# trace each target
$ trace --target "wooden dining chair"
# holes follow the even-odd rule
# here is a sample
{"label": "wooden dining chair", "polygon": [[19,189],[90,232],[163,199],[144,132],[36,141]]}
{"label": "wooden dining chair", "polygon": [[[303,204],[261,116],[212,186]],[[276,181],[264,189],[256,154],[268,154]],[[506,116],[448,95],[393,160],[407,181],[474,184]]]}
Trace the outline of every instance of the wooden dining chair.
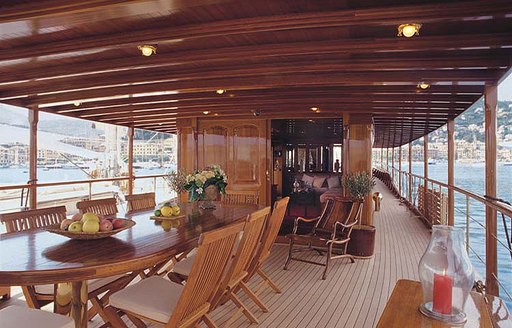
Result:
{"label": "wooden dining chair", "polygon": [[116,198],[104,198],[106,199],[85,200],[77,202],[76,206],[82,214],[89,212],[97,214],[100,214],[104,216],[114,216],[118,213],[117,202]]}
{"label": "wooden dining chair", "polygon": [[226,194],[222,194],[222,203],[229,205],[247,205],[245,204],[255,205],[259,204],[259,193],[258,189],[253,191],[226,191]]}
{"label": "wooden dining chair", "polygon": [[0,310],[0,327],[5,328],[35,327],[69,328],[74,328],[76,323],[68,316],[52,313],[37,309],[33,309],[15,305],[13,305]]}
{"label": "wooden dining chair", "polygon": [[[311,264],[320,265],[325,267],[322,277],[325,281],[331,260],[347,258],[354,264],[354,257],[347,253],[348,244],[353,226],[359,222],[361,218],[363,204],[361,200],[351,199],[340,197],[334,197],[327,201],[322,215],[316,218],[310,219],[306,219],[299,217],[295,220],[294,225],[293,232],[286,237],[290,239],[288,256],[285,263],[284,270],[288,268],[289,263],[293,260],[299,261]],[[321,256],[324,251],[326,254],[326,261],[323,263],[307,260],[293,256],[293,254],[305,251],[317,251]],[[300,222],[315,222],[311,232],[304,234],[298,234],[297,232]]]}
{"label": "wooden dining chair", "polygon": [[208,314],[212,301],[220,287],[223,278],[226,273],[225,269],[233,256],[235,245],[244,226],[242,222],[204,233],[199,238],[196,258],[185,286],[170,281],[160,276],[152,276],[113,294],[110,299],[110,305],[106,309],[110,321],[110,325],[114,327],[127,327],[119,314],[127,314],[137,327],[145,327],[144,320],[168,327],[184,328],[197,326],[200,322],[204,322],[208,327],[216,327]]}
{"label": "wooden dining chair", "polygon": [[[38,209],[13,212],[0,214],[0,222],[5,224],[7,233],[12,233],[36,229],[59,223],[66,218],[66,206],[56,206],[58,207],[53,207]],[[56,286],[52,285],[44,285],[32,286],[22,286],[22,290],[29,307],[38,309],[47,304],[53,302],[54,298],[54,293]]]}
{"label": "wooden dining chair", "polygon": [[[0,221],[5,223],[7,232],[12,233],[46,227],[46,226],[59,223],[66,218],[66,210],[65,206],[54,207],[0,214]],[[131,282],[139,272],[119,275],[98,279],[89,280],[89,288],[88,299],[92,302],[92,306],[88,311],[88,318],[91,319],[98,313],[104,320],[106,316],[103,311],[104,306],[108,303],[108,298],[113,292],[122,288]],[[44,306],[54,301],[58,285],[45,284],[47,285],[30,285],[22,286],[22,290],[26,300],[27,305],[31,308],[39,309]],[[55,304],[54,309],[58,311],[64,311]]]}
{"label": "wooden dining chair", "polygon": [[[218,293],[212,302],[210,311],[214,310],[220,303],[222,299],[227,299],[232,301],[246,316],[252,323],[258,323],[257,319],[254,315],[241,301],[236,295],[238,289],[242,289],[247,295],[261,307],[262,311],[266,312],[269,310],[259,300],[246,284],[243,280],[248,274],[249,266],[259,248],[262,234],[267,220],[270,213],[270,207],[268,207],[254,212],[247,216],[243,230],[243,235],[238,246],[237,251]],[[175,265],[169,276],[172,281],[181,282],[181,279],[186,280],[190,273],[190,269],[195,261],[195,256],[190,256]],[[178,280],[172,275],[178,275]],[[237,317],[233,315],[232,320]]]}
{"label": "wooden dining chair", "polygon": [[148,193],[129,195],[125,195],[125,199],[127,202],[127,213],[131,213],[137,211],[143,210],[152,209],[156,207],[155,194],[153,191],[152,193]]}

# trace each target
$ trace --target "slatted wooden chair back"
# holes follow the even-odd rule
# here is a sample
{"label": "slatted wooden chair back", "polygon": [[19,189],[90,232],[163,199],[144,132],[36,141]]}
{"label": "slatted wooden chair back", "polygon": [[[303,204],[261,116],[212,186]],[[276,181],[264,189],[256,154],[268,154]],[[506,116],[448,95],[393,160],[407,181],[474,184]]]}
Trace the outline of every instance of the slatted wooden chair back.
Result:
{"label": "slatted wooden chair back", "polygon": [[116,198],[105,198],[107,199],[86,200],[78,202],[76,205],[80,212],[81,213],[85,213],[89,212],[106,216],[112,216],[116,215],[118,211],[117,206],[117,202]]}
{"label": "slatted wooden chair back", "polygon": [[1,214],[0,221],[6,224],[6,230],[8,233],[36,229],[59,223],[66,218],[66,210],[65,206],[59,206],[46,208]]}
{"label": "slatted wooden chair back", "polygon": [[230,205],[246,205],[244,204],[257,205],[259,202],[259,191],[227,191],[222,197],[222,203]]}
{"label": "slatted wooden chair back", "polygon": [[251,266],[252,269],[256,269],[260,264],[264,262],[266,258],[270,255],[272,247],[276,239],[285,215],[289,200],[289,197],[285,197],[274,203],[274,207],[270,217],[267,221],[267,223],[262,235],[261,244],[260,248]]}
{"label": "slatted wooden chair back", "polygon": [[345,222],[354,201],[351,199],[339,197],[335,197],[330,200],[332,200],[332,207],[328,213],[319,220],[317,225],[315,228],[327,229],[331,229],[335,221],[339,221],[343,223]]}
{"label": "slatted wooden chair back", "polygon": [[[363,207],[363,202],[360,200],[353,200],[350,207],[349,212],[346,216],[346,219],[341,222],[345,225],[350,225],[355,222],[361,222],[362,213]],[[344,237],[350,238],[351,230],[352,232],[352,226],[349,228],[343,228],[341,232]]]}
{"label": "slatted wooden chair back", "polygon": [[156,204],[155,197],[155,193],[142,193],[144,194],[126,195],[125,198],[127,202],[127,208],[128,206],[127,212],[129,213],[142,210],[151,209],[155,208]]}
{"label": "slatted wooden chair back", "polygon": [[333,214],[334,209],[335,211],[335,199],[331,197],[331,198],[326,199],[320,218],[316,223],[315,225],[315,229],[317,228],[321,228],[325,227],[327,222],[331,217]]}
{"label": "slatted wooden chair back", "polygon": [[234,224],[202,234],[199,239],[196,257],[183,291],[169,321],[166,326],[169,327],[194,327],[203,317],[208,311],[210,307],[210,302],[220,287],[222,279],[225,273],[225,269],[233,255],[235,244],[238,239],[239,234],[243,229],[245,222]]}

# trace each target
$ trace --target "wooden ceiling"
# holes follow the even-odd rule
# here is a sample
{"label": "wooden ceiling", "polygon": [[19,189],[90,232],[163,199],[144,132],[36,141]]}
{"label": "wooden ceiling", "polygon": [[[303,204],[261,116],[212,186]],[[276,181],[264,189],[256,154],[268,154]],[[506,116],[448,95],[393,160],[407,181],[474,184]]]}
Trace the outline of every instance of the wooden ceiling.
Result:
{"label": "wooden ceiling", "polygon": [[[486,83],[497,83],[510,68],[512,55],[512,0],[454,1],[347,0],[343,1],[269,0],[247,1],[205,0],[173,1],[149,0],[103,0],[71,1],[0,0],[0,102],[91,120],[171,133],[176,132],[176,119],[189,117],[250,118],[258,111],[260,118],[300,119],[340,118],[344,111],[373,114],[375,126],[375,146],[394,146],[406,143],[440,127],[466,109],[482,95]],[[408,22],[423,23],[419,36],[407,38],[397,36],[397,25]],[[157,55],[142,57],[137,46],[142,44],[157,45]],[[418,91],[417,85],[421,80],[430,83],[430,89]],[[310,111],[311,106],[321,108],[317,113]],[[217,89],[227,90],[223,95],[216,94]]]}

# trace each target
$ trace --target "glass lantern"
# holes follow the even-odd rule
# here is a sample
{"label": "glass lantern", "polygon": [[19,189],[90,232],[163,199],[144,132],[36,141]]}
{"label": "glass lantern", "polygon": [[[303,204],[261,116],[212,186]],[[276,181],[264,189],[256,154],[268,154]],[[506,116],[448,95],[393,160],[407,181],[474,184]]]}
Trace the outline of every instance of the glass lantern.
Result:
{"label": "glass lantern", "polygon": [[432,234],[430,242],[425,252],[420,261],[418,269],[422,287],[423,297],[423,301],[420,307],[420,312],[429,317],[451,324],[461,324],[466,322],[466,315],[464,312],[464,306],[474,283],[474,271],[471,263],[464,246],[464,237],[462,229],[444,225],[434,225],[432,228]]}

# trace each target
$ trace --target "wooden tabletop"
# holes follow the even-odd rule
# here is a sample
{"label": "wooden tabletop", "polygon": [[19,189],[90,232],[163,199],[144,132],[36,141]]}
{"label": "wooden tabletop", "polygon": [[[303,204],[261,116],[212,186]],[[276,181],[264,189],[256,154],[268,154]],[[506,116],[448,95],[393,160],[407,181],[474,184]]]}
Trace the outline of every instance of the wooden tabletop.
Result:
{"label": "wooden tabletop", "polygon": [[181,204],[183,217],[179,219],[179,228],[175,222],[171,228],[149,218],[154,210],[135,213],[127,217],[136,221],[136,225],[109,238],[93,240],[71,240],[66,237],[40,230],[6,234],[0,234],[0,286],[40,284],[67,281],[80,281],[88,279],[107,276],[145,268],[161,262],[177,253],[195,247],[198,237],[202,233],[244,218],[259,207],[255,206],[229,206],[218,203],[216,210],[193,209],[191,204]]}
{"label": "wooden tabletop", "polygon": [[422,292],[420,282],[408,280],[399,280],[396,284],[391,296],[387,303],[383,313],[380,318],[376,328],[390,328],[395,327],[400,328],[411,327],[434,328],[457,327],[512,327],[512,322],[509,317],[509,313],[503,300],[499,298],[488,295],[484,297],[483,295],[475,292],[471,293],[466,303],[465,310],[468,319],[465,325],[461,326],[453,326],[428,318],[419,312],[419,307],[422,301]]}

